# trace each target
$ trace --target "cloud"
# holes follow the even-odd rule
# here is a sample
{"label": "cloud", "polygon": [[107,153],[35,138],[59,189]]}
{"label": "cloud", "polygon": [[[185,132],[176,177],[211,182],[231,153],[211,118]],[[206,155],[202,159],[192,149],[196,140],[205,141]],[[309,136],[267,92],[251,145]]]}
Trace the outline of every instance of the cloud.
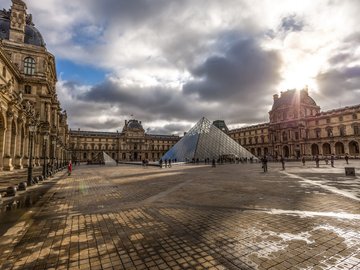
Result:
{"label": "cloud", "polygon": [[[27,1],[28,11],[33,14],[34,21],[47,43],[47,49],[58,58],[75,63],[74,70],[80,66],[96,68],[105,78],[101,83],[86,79],[76,83],[59,76],[58,91],[62,106],[68,111],[70,126],[101,130],[113,130],[121,128],[124,120],[133,115],[154,131],[172,133],[197,121],[200,117],[205,116],[212,120],[223,119],[229,124],[235,125],[268,121],[268,112],[272,104],[272,95],[287,88],[302,87],[315,78],[319,83],[320,93],[326,93],[333,101],[339,94],[334,89],[338,86],[344,93],[356,93],[357,79],[352,73],[359,66],[357,48],[359,33],[353,32],[359,24],[359,4],[357,0],[341,1],[298,1],[278,0],[275,6],[272,1],[206,0],[131,0],[74,0],[70,1],[56,0],[41,1]],[[0,0],[4,7],[9,7],[10,0]],[[84,74],[89,77],[93,76],[86,68]],[[322,103],[326,106],[332,104],[330,100]]]}
{"label": "cloud", "polygon": [[246,38],[238,40],[230,44],[228,50],[224,52],[224,56],[211,56],[201,65],[191,72],[195,79],[184,85],[184,94],[197,94],[202,100],[217,101],[215,100],[230,101],[235,98],[239,98],[245,103],[252,100],[256,97],[261,99],[268,89],[274,86],[280,80],[279,70],[281,63],[279,55],[274,51],[265,51],[257,44],[256,40]]}
{"label": "cloud", "polygon": [[298,32],[302,31],[304,27],[304,23],[302,19],[301,19],[295,14],[291,14],[293,15],[289,15],[281,19],[280,30],[287,32]]}
{"label": "cloud", "polygon": [[353,94],[360,91],[360,66],[355,66],[353,67],[349,67],[337,69],[330,70],[326,72],[319,74],[317,78],[318,80],[319,86],[323,94],[331,96],[334,96],[340,92],[341,92],[343,96],[350,93]]}

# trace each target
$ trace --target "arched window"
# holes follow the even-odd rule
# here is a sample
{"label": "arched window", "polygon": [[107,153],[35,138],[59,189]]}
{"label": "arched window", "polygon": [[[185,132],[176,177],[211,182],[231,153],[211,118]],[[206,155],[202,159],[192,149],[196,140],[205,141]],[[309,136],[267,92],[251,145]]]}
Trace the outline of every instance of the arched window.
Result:
{"label": "arched window", "polygon": [[344,126],[340,126],[339,129],[339,135],[341,136],[345,136],[346,134],[346,128]]}
{"label": "arched window", "polygon": [[287,132],[285,131],[282,133],[282,137],[283,141],[287,141],[288,137],[287,136]]}
{"label": "arched window", "polygon": [[27,75],[34,75],[35,73],[35,60],[33,58],[29,57],[28,57],[24,59],[24,73]]}

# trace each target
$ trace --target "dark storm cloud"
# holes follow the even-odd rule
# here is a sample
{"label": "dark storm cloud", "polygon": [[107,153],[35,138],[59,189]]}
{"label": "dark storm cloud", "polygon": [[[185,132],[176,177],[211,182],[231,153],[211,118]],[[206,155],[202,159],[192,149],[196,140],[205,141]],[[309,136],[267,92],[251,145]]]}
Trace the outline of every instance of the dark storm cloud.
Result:
{"label": "dark storm cloud", "polygon": [[339,91],[345,91],[342,93],[351,92],[355,90],[360,90],[360,66],[356,66],[352,67],[348,67],[330,70],[326,72],[319,74],[317,78],[321,91],[324,93],[335,96]]}
{"label": "dark storm cloud", "polygon": [[279,71],[281,61],[279,55],[274,51],[267,51],[262,49],[254,39],[245,39],[243,40],[237,40],[230,43],[223,56],[210,56],[204,63],[193,70],[192,73],[195,79],[184,85],[184,93],[188,95],[198,95],[201,100],[206,100],[210,101],[219,100],[225,103],[235,99],[242,102],[252,101],[260,98],[274,85],[280,80]]}
{"label": "dark storm cloud", "polygon": [[280,30],[284,31],[285,32],[297,32],[302,31],[304,27],[304,23],[302,19],[298,18],[297,15],[293,14],[286,17],[282,18],[280,26]]}
{"label": "dark storm cloud", "polygon": [[90,130],[114,130],[114,128],[117,128],[119,131],[122,127],[120,126],[123,124],[121,120],[120,122],[119,119],[110,119],[110,120],[95,122],[89,122],[85,123],[83,122],[77,124],[83,126],[83,128]]}
{"label": "dark storm cloud", "polygon": [[94,16],[104,19],[109,20],[109,19],[129,24],[134,24],[136,25],[154,17],[155,15],[159,15],[162,11],[168,7],[172,1],[164,0],[157,0],[153,1],[145,0],[104,0],[100,1],[87,1],[87,7]]}
{"label": "dark storm cloud", "polygon": [[123,113],[131,114],[136,113],[137,117],[140,117],[144,120],[152,120],[163,119],[167,120],[182,119],[196,119],[198,114],[199,116],[203,107],[201,104],[197,108],[192,106],[192,102],[184,97],[178,90],[169,88],[159,87],[150,87],[146,88],[134,87],[126,87],[111,81],[107,81],[94,87],[89,91],[84,94],[78,96],[78,99],[89,102],[111,104],[120,108]]}
{"label": "dark storm cloud", "polygon": [[353,55],[352,53],[341,53],[337,54],[333,56],[329,59],[329,63],[333,65],[344,63],[348,62],[347,61],[352,59]]}
{"label": "dark storm cloud", "polygon": [[322,109],[327,110],[347,105],[354,105],[359,103],[360,97],[360,66],[355,66],[353,67],[346,67],[335,69],[330,70],[320,74],[317,77],[320,93],[314,93],[314,98],[319,101],[320,105],[324,105]]}
{"label": "dark storm cloud", "polygon": [[184,124],[179,124],[173,123],[175,124],[170,124],[159,127],[155,127],[149,128],[146,130],[147,133],[152,134],[172,134],[183,135],[184,130],[185,131],[187,131],[193,126]]}
{"label": "dark storm cloud", "polygon": [[359,103],[360,97],[360,66],[358,63],[358,56],[356,53],[357,48],[359,48],[360,36],[360,32],[356,32],[346,37],[345,37],[341,44],[329,58],[329,62],[332,67],[316,76],[319,87],[321,98],[327,102],[323,102],[328,107],[339,107],[340,105],[349,104],[351,105]]}
{"label": "dark storm cloud", "polygon": [[[146,122],[160,119],[170,121],[184,120],[194,122],[204,116],[210,119],[225,119],[231,123],[246,122],[250,123],[266,121],[268,108],[271,104],[269,97],[274,93],[272,86],[278,82],[279,78],[280,58],[276,52],[263,50],[254,39],[237,40],[233,35],[222,35],[221,43],[218,47],[222,49],[223,56],[211,56],[202,64],[192,70],[193,80],[185,84],[182,90],[163,86],[151,87],[141,87],[124,85],[111,79],[93,87],[89,90],[77,95],[79,101],[97,104],[107,104],[118,108],[120,114],[136,114],[137,118]],[[167,133],[178,132],[179,128],[170,125],[156,131],[167,130]]]}

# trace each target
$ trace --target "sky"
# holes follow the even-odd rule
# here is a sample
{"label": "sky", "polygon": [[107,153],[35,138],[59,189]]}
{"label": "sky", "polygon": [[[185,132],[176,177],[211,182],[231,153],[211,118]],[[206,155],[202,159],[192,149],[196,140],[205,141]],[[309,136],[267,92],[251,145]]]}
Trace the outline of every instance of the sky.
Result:
{"label": "sky", "polygon": [[[69,126],[73,129],[111,131],[121,130],[126,119],[134,118],[141,120],[147,132],[159,134],[182,134],[203,116],[211,120],[222,119],[232,128],[259,123],[268,122],[268,113],[271,109],[274,94],[291,89],[301,89],[307,86],[310,94],[323,111],[360,103],[360,0],[130,0],[74,0],[70,1],[56,0],[36,1],[24,0],[36,26],[42,34],[48,50],[56,56],[58,77],[57,90],[61,105],[68,113]],[[1,7],[9,9],[11,0],[0,0]]]}

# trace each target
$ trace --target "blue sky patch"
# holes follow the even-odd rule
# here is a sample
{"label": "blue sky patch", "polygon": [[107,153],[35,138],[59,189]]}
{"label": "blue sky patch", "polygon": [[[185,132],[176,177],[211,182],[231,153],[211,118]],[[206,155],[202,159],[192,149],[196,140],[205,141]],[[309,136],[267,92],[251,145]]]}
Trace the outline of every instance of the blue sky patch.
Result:
{"label": "blue sky patch", "polygon": [[93,85],[100,83],[104,80],[108,72],[104,69],[94,68],[93,67],[79,64],[73,62],[65,59],[60,59],[58,58],[56,62],[57,73],[59,78],[61,77],[64,80],[71,81],[75,81],[82,84]]}

